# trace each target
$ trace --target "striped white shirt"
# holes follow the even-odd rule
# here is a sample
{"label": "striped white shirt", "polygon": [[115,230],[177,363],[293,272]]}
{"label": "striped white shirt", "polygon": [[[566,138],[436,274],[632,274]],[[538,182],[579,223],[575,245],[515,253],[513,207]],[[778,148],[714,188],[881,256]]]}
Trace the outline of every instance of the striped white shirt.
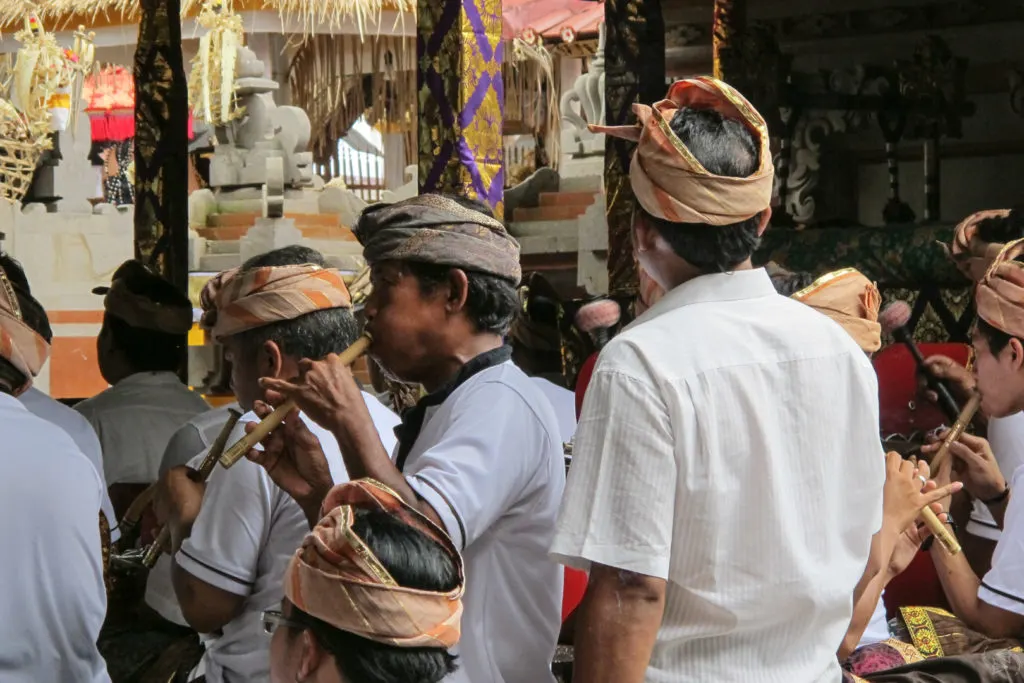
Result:
{"label": "striped white shirt", "polygon": [[764,269],[698,277],[669,292],[603,350],[588,389],[575,440],[574,458],[552,551],[558,559],[584,568],[592,562],[667,580],[666,607],[645,680],[649,683],[713,681],[835,683],[841,676],[835,655],[851,619],[853,590],[865,567],[872,536],[881,526],[884,460],[878,436],[877,380],[867,357],[837,324],[804,305],[777,295]]}

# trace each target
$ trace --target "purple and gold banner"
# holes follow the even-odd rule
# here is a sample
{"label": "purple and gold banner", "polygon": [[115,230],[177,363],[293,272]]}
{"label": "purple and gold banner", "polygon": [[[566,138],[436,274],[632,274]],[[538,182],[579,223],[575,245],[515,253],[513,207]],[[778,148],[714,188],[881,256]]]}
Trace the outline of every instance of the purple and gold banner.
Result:
{"label": "purple and gold banner", "polygon": [[421,193],[435,191],[462,194],[486,202],[500,219],[503,211],[504,153],[502,134],[504,97],[501,64],[503,57],[501,0],[418,0],[418,35],[419,143],[419,189]]}

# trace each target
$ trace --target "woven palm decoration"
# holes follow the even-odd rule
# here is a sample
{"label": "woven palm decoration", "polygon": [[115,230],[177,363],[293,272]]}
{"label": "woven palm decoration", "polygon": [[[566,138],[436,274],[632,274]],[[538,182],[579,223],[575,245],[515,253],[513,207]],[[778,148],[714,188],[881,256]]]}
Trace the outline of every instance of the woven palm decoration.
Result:
{"label": "woven palm decoration", "polygon": [[235,98],[235,85],[238,48],[245,44],[242,17],[232,11],[231,0],[206,0],[196,22],[207,31],[200,39],[198,52],[192,61],[192,66],[188,82],[190,103],[195,119],[217,126],[225,125],[240,117],[242,113]]}

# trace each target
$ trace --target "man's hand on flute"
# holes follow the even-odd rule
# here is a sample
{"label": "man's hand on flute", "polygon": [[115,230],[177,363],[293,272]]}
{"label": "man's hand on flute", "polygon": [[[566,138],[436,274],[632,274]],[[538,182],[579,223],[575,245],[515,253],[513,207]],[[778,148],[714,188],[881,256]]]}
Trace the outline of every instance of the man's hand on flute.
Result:
{"label": "man's hand on flute", "polygon": [[194,470],[186,466],[179,466],[171,469],[162,476],[156,487],[153,503],[153,510],[159,526],[166,525],[170,532],[169,545],[162,549],[169,554],[175,554],[185,539],[190,535],[192,526],[200,511],[206,486],[203,482],[194,480]]}
{"label": "man's hand on flute", "polygon": [[[293,410],[280,425],[262,441],[262,449],[251,449],[246,457],[263,467],[274,482],[297,502],[305,513],[311,528],[318,522],[323,499],[333,484],[330,469],[319,440],[308,428],[300,417],[298,410]],[[262,401],[256,401],[253,410],[261,420],[273,412],[273,407]],[[252,432],[257,423],[245,424],[246,433]]]}

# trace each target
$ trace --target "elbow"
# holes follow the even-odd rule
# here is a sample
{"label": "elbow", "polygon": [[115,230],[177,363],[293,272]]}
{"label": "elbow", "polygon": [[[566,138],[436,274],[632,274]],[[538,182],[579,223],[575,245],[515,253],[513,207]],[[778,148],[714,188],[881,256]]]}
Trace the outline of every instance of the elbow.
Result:
{"label": "elbow", "polygon": [[664,579],[656,578],[629,571],[604,566],[596,567],[591,572],[590,583],[594,585],[596,592],[613,599],[618,603],[628,603],[640,606],[662,606],[665,598],[666,583]]}
{"label": "elbow", "polygon": [[848,631],[842,642],[837,654],[838,659],[840,663],[845,662],[853,653],[859,645],[860,639],[856,634],[851,631]]}

